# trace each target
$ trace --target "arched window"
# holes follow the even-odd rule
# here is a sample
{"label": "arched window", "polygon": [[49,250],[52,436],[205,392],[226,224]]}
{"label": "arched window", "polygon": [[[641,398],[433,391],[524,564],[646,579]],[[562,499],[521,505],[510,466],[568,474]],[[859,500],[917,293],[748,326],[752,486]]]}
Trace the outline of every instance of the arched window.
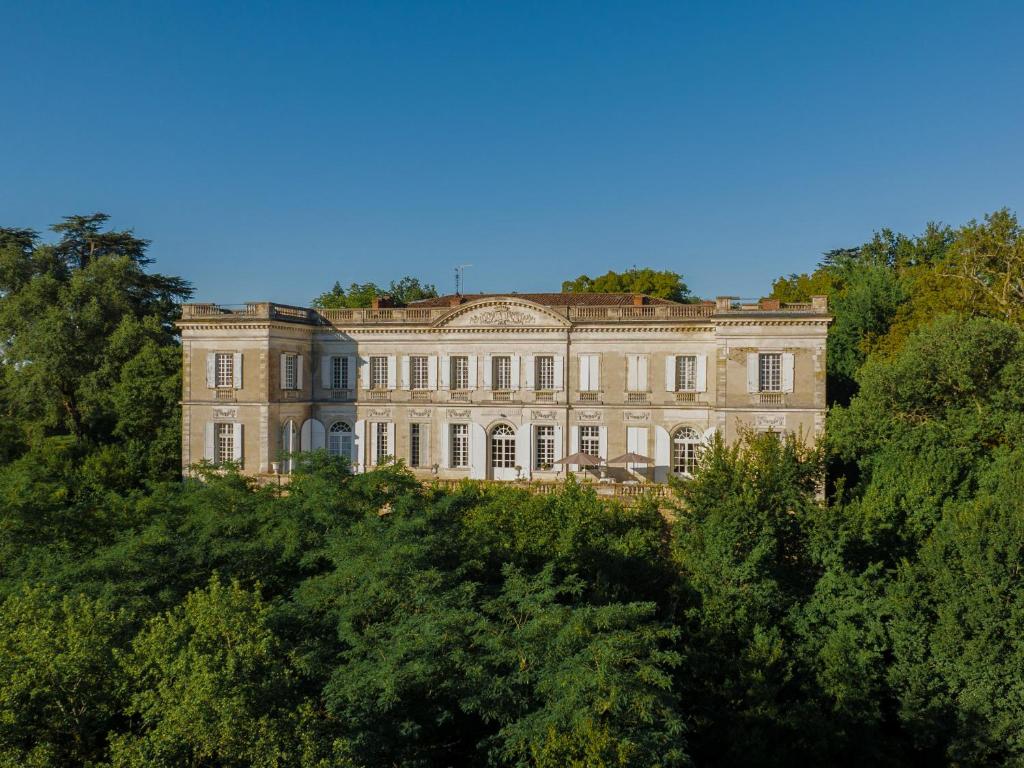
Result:
{"label": "arched window", "polygon": [[498,469],[510,469],[515,467],[516,459],[515,430],[507,424],[500,424],[491,431],[491,457],[492,467]]}
{"label": "arched window", "polygon": [[332,456],[338,456],[347,458],[351,460],[352,456],[353,438],[353,430],[349,423],[342,421],[337,421],[332,423],[329,429],[327,444],[328,453]]}
{"label": "arched window", "polygon": [[696,468],[701,444],[700,436],[694,429],[687,427],[682,427],[673,434],[672,443],[672,472],[677,475],[686,476],[692,476]]}

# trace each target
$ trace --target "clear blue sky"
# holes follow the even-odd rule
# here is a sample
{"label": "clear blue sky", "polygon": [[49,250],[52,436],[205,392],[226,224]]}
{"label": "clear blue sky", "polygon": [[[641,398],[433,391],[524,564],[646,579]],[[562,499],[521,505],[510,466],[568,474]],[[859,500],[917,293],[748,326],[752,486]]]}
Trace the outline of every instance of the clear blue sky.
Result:
{"label": "clear blue sky", "polygon": [[810,269],[825,249],[856,244],[882,226],[918,233],[929,219],[958,224],[1005,205],[1024,215],[1024,3],[619,3],[503,2],[499,3],[31,2],[0,0],[0,80],[4,107],[0,127],[0,225],[44,228],[64,214],[103,211],[152,241],[158,269],[192,279],[199,299],[231,303],[263,298],[302,304],[337,280],[383,282],[408,273],[451,290],[453,266],[469,262],[468,290],[557,290],[563,277],[640,265],[679,271],[698,295],[763,295],[777,274]]}

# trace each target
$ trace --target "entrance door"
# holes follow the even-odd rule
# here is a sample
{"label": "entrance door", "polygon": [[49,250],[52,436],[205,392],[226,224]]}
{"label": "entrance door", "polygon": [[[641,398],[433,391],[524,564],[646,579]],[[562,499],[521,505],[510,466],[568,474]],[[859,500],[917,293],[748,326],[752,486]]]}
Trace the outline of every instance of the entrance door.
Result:
{"label": "entrance door", "polygon": [[515,468],[516,460],[515,430],[510,426],[503,424],[497,426],[492,430],[490,438],[490,457],[491,479],[498,480],[517,480],[517,473]]}

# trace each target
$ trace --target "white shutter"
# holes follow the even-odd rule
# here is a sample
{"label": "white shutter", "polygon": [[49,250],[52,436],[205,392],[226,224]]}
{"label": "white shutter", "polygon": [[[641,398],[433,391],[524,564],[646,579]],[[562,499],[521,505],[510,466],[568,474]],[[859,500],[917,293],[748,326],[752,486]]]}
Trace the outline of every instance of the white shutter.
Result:
{"label": "white shutter", "polygon": [[486,476],[486,451],[487,435],[484,427],[478,424],[470,424],[469,429],[470,478],[477,479],[484,479]]}
{"label": "white shutter", "polygon": [[606,465],[609,457],[608,450],[608,445],[607,426],[599,426],[599,456]]}
{"label": "white shutter", "polygon": [[449,442],[451,429],[451,425],[447,422],[442,425],[440,439],[440,450],[441,454],[439,464],[441,468],[447,469],[450,465],[450,453]]}
{"label": "white shutter", "polygon": [[330,389],[332,384],[332,356],[321,356],[321,384],[323,389]]}
{"label": "white shutter", "polygon": [[206,360],[206,372],[207,388],[216,388],[216,352],[208,352]]}
{"label": "white shutter", "polygon": [[377,431],[377,422],[366,422],[367,439],[366,442],[367,448],[365,462],[367,469],[377,464],[377,452],[378,448]]}
{"label": "white shutter", "polygon": [[279,384],[282,389],[287,388],[287,362],[286,364],[287,355],[283,353],[279,356],[280,381]]}
{"label": "white shutter", "polygon": [[519,390],[521,386],[521,374],[520,355],[510,355],[511,381],[511,390]]}
{"label": "white shutter", "polygon": [[557,354],[554,358],[554,389],[559,391],[563,389],[564,385],[563,381],[564,377],[564,361],[563,356]]}
{"label": "white shutter", "polygon": [[430,467],[432,463],[431,426],[426,423],[420,424],[420,455],[422,467]]}
{"label": "white shutter", "polygon": [[241,464],[243,460],[243,425],[240,421],[233,424],[233,453],[232,460]]}
{"label": "white shutter", "polygon": [[396,387],[397,365],[396,356],[390,354],[387,358],[387,388],[393,391]]}
{"label": "white shutter", "polygon": [[591,391],[590,380],[590,371],[589,356],[585,355],[580,355],[578,359],[579,361],[579,391],[584,392]]}
{"label": "white shutter", "polygon": [[366,424],[365,420],[357,420],[354,425],[353,437],[352,462],[352,467],[355,472],[361,472],[365,471],[365,434]]}
{"label": "white shutter", "polygon": [[488,390],[492,388],[492,357],[490,353],[486,353],[484,356],[483,387],[483,388]]}
{"label": "white shutter", "polygon": [[[579,451],[579,425],[570,425],[569,455]],[[579,465],[573,464],[568,465],[568,470],[572,472],[579,471]]]}
{"label": "white shutter", "polygon": [[235,352],[233,356],[233,389],[241,389],[243,386],[243,356],[241,352]]}
{"label": "white shutter", "polygon": [[633,392],[638,391],[639,387],[638,382],[639,355],[630,354],[626,356],[627,368],[627,391]]}
{"label": "white shutter", "polygon": [[638,391],[644,392],[648,391],[648,355],[639,355],[637,359],[637,377]]}
{"label": "white shutter", "polygon": [[468,355],[468,376],[470,389],[477,389],[479,385],[478,374],[477,355]]}
{"label": "white shutter", "polygon": [[[554,460],[558,460],[564,458],[566,454],[564,453],[563,446],[563,434],[562,427],[559,423],[554,426]],[[564,465],[556,465],[554,465],[555,470]]]}
{"label": "white shutter", "polygon": [[445,390],[450,389],[451,373],[451,358],[447,355],[442,355],[440,359],[440,389]]}
{"label": "white shutter", "polygon": [[667,392],[672,392],[676,391],[676,371],[677,359],[675,355],[668,355],[665,360],[665,388]]}
{"label": "white shutter", "polygon": [[634,427],[627,427],[627,452],[631,452],[640,453],[638,446],[638,428]]}
{"label": "white shutter", "polygon": [[436,355],[430,355],[428,358],[428,389],[436,391],[437,387],[438,359]]}
{"label": "white shutter", "polygon": [[516,462],[522,471],[522,478],[529,480],[532,472],[532,454],[533,450],[532,441],[532,425],[528,423],[522,425],[517,429],[516,436]]}
{"label": "white shutter", "polygon": [[525,358],[525,388],[528,390],[536,390],[535,369],[535,355],[527,355]]}
{"label": "white shutter", "polygon": [[670,436],[667,430],[661,426],[655,426],[654,477],[655,482],[663,483],[667,482],[670,466]]}
{"label": "white shutter", "polygon": [[365,390],[370,390],[370,360],[368,356],[359,356],[358,361],[361,387]]}
{"label": "white shutter", "polygon": [[782,353],[782,391],[786,393],[790,393],[794,391],[794,355],[791,353]]}
{"label": "white shutter", "polygon": [[301,355],[296,355],[296,389],[302,390],[304,386],[303,382],[304,368],[304,357]]}
{"label": "white shutter", "polygon": [[590,370],[589,375],[589,379],[592,390],[596,391],[600,391],[600,356],[595,354],[589,356],[589,366]]}
{"label": "white shutter", "polygon": [[216,458],[215,449],[215,422],[206,422],[204,432],[204,459],[210,462],[214,462]]}
{"label": "white shutter", "polygon": [[747,353],[747,393],[757,393],[759,389],[758,353]]}
{"label": "white shutter", "polygon": [[707,355],[697,355],[696,360],[695,390],[698,392],[705,392],[707,389]]}
{"label": "white shutter", "polygon": [[406,355],[401,356],[400,384],[400,388],[404,390],[410,389],[410,358]]}
{"label": "white shutter", "polygon": [[395,442],[396,434],[394,422],[388,422],[386,426],[387,444],[387,455],[394,459],[397,455],[397,451]]}

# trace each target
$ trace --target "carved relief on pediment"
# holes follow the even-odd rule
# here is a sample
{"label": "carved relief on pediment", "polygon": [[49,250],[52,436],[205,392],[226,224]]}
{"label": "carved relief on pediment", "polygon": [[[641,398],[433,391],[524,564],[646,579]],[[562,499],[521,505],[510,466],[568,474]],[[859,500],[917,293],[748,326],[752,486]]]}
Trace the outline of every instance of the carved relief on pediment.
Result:
{"label": "carved relief on pediment", "polygon": [[467,306],[446,317],[440,324],[451,327],[494,328],[510,328],[547,327],[566,324],[564,320],[539,306],[532,306],[515,302],[489,302],[475,306]]}

